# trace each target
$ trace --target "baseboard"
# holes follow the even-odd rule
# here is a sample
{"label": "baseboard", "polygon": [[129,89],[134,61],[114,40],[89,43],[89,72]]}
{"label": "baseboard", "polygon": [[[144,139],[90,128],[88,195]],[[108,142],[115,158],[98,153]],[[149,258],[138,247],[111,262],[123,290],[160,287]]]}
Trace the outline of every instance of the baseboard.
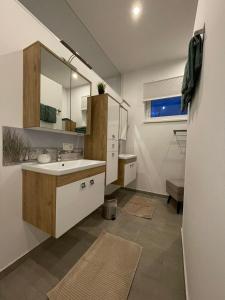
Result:
{"label": "baseboard", "polygon": [[11,262],[3,268],[0,271],[0,280],[6,276],[13,271],[29,257],[31,256],[31,254],[39,248],[43,247],[52,239],[51,237],[47,237],[46,239],[41,242],[37,245],[33,247],[29,250],[22,254],[17,258]]}
{"label": "baseboard", "polygon": [[169,198],[167,197],[169,196],[165,194],[153,193],[155,192],[146,191],[138,189],[125,187],[124,189],[136,192],[139,192],[153,196],[155,196],[165,199]]}
{"label": "baseboard", "polygon": [[187,274],[186,263],[186,259],[184,245],[183,230],[183,228],[181,228],[182,245],[183,253],[183,259],[184,271],[185,287],[186,296],[186,300],[190,300],[188,289]]}

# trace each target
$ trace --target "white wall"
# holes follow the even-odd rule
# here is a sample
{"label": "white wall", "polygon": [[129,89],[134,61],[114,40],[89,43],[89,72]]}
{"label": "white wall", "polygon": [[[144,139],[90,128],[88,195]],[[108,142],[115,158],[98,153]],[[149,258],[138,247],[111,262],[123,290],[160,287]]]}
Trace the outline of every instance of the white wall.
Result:
{"label": "white wall", "polygon": [[123,75],[122,82],[122,95],[131,105],[131,109],[129,109],[129,124],[127,146],[127,153],[133,153],[137,155],[138,162],[137,181],[130,186],[145,191],[147,191],[162,194],[166,194],[165,183],[166,178],[184,178],[184,165],[185,157],[176,141],[173,131],[175,129],[186,129],[186,122],[159,123],[143,124],[144,117],[143,88],[144,83],[183,75],[185,60],[177,61],[152,67],[129,73]]}
{"label": "white wall", "polygon": [[41,74],[41,103],[47,105],[51,106],[61,111],[61,113],[57,113],[56,118],[56,123],[50,123],[42,121],[40,121],[40,126],[43,127],[53,129],[57,129],[62,130],[62,118],[64,118],[68,117],[69,99],[67,89],[63,88],[63,86],[56,82]]}
{"label": "white wall", "polygon": [[[1,93],[0,102],[0,126],[22,127],[22,84],[23,72],[22,49],[34,42],[38,40],[40,41],[60,56],[64,56],[67,60],[71,53],[63,47],[55,37],[19,4],[14,0],[0,0],[0,18],[1,22],[0,31],[0,89]],[[4,167],[0,164],[0,264],[0,271],[48,237],[42,232],[22,221],[22,191],[21,170],[20,166]],[[93,83],[92,88],[93,95],[97,93],[97,83],[103,80],[92,70],[90,70],[78,60],[74,60],[73,63],[78,70]],[[108,86],[106,90],[116,98],[121,101],[118,95]],[[2,131],[0,131],[0,149],[2,149]],[[0,151],[0,158],[2,161],[2,151]]]}
{"label": "white wall", "polygon": [[84,85],[79,87],[73,88],[71,91],[71,119],[76,122],[76,127],[86,126],[86,110],[82,111],[81,108],[81,98],[84,96],[89,96],[90,94],[90,88],[89,83],[88,85]]}
{"label": "white wall", "polygon": [[199,0],[195,25],[195,29],[201,28],[205,22],[206,29],[203,65],[199,89],[193,101],[188,129],[186,171],[183,228],[183,235],[187,280],[187,288],[189,296],[189,300],[210,300],[212,299],[221,300],[225,299],[225,202],[225,91],[224,87],[225,79],[225,41],[224,36],[225,20],[224,16],[225,6],[224,0]]}

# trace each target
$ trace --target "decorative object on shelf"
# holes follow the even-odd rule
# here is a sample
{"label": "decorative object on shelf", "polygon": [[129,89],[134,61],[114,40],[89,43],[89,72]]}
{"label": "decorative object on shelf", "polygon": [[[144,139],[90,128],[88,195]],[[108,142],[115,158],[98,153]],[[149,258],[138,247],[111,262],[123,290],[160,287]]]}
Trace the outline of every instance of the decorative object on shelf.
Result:
{"label": "decorative object on shelf", "polygon": [[102,83],[104,82],[99,82],[101,83],[98,83],[97,88],[98,86],[98,93],[100,94],[104,94],[105,92],[106,84]]}
{"label": "decorative object on shelf", "polygon": [[29,141],[26,139],[14,129],[12,128],[4,127],[3,130],[3,164],[6,165],[14,164],[23,161],[27,160],[31,147]]}
{"label": "decorative object on shelf", "polygon": [[[11,127],[6,127],[2,126],[3,146],[3,152],[2,163],[4,166],[8,166],[20,164],[26,162],[38,162],[38,155],[45,155],[43,163],[47,163],[49,159],[46,154],[50,156],[51,162],[57,161],[57,149],[61,149],[61,156],[63,161],[79,159],[83,158],[83,136],[64,135],[55,133],[19,128]],[[63,143],[67,143],[72,144],[73,150],[66,151],[68,150],[62,148]]]}
{"label": "decorative object on shelf", "polygon": [[43,164],[51,162],[51,155],[47,152],[48,151],[44,149],[42,154],[39,154],[37,159],[40,164]]}
{"label": "decorative object on shelf", "polygon": [[75,122],[68,118],[63,118],[62,121],[63,126],[62,124],[62,126],[65,131],[70,131],[75,132],[76,128],[76,122]]}

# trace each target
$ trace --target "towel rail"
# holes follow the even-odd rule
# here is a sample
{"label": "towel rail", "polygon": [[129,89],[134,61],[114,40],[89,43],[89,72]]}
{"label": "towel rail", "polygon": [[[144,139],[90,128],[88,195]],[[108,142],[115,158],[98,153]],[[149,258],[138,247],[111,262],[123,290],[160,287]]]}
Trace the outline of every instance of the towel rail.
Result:
{"label": "towel rail", "polygon": [[204,36],[205,30],[205,25],[204,23],[204,27],[195,31],[194,34],[194,36],[203,34]]}

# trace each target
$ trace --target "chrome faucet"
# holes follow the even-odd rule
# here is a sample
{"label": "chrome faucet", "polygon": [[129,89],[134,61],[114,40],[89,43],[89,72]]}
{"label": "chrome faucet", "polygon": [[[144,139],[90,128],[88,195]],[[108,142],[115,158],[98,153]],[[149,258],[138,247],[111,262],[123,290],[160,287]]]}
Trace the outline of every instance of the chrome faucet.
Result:
{"label": "chrome faucet", "polygon": [[60,149],[57,149],[57,157],[56,158],[58,162],[62,161],[61,153]]}

